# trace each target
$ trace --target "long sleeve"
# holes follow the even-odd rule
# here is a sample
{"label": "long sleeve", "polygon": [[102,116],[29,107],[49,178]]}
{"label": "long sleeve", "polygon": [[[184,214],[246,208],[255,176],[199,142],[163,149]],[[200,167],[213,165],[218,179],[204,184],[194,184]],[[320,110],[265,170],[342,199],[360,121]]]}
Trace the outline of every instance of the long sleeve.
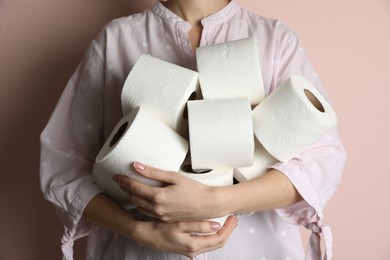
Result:
{"label": "long sleeve", "polygon": [[[323,210],[329,200],[340,182],[342,175],[346,158],[346,154],[343,146],[340,140],[337,128],[331,130],[317,142],[296,157],[285,163],[278,163],[270,167],[278,170],[286,175],[304,199],[303,201],[285,208],[277,209],[278,214],[284,219],[294,224],[299,224],[304,226],[313,232],[310,242],[307,259],[315,259],[318,255],[312,255],[314,251],[320,254],[319,233],[323,233],[327,249],[326,256],[331,259],[331,248],[332,240],[329,227],[322,223],[323,216]],[[284,31],[277,40],[281,51],[275,53],[274,81],[276,86],[293,74],[301,74],[319,90],[326,99],[326,94],[321,84],[295,34],[281,23],[280,30]]]}
{"label": "long sleeve", "polygon": [[[47,125],[41,135],[41,186],[44,197],[54,205],[65,227],[65,232],[62,239],[64,259],[69,260],[73,259],[73,242],[80,237],[88,236],[87,259],[184,259],[184,257],[163,252],[159,252],[140,246],[136,243],[107,229],[95,227],[81,218],[84,208],[92,198],[102,191],[95,185],[91,175],[94,160],[105,140],[122,115],[120,97],[123,84],[131,68],[142,54],[147,54],[184,67],[192,68],[196,62],[188,36],[188,24],[157,1],[155,6],[145,12],[117,19],[109,24],[90,46],[79,66],[67,85]],[[272,166],[285,174],[304,198],[302,202],[274,211],[258,212],[250,216],[241,218],[240,223],[235,232],[223,248],[204,254],[211,259],[302,259],[304,252],[299,231],[297,225],[301,224],[314,231],[313,248],[311,252],[316,253],[319,240],[319,232],[329,233],[322,223],[323,209],[340,181],[345,159],[345,152],[338,136],[336,128],[318,142],[297,157],[286,163],[279,163]],[[251,14],[238,6],[235,0],[231,0],[225,8],[202,21],[203,29],[201,45],[209,45],[253,36],[257,43],[265,90],[267,95],[292,74],[301,73],[326,96],[318,79],[296,37],[284,24],[274,20]]]}
{"label": "long sleeve", "polygon": [[73,259],[73,241],[87,235],[93,231],[94,227],[81,219],[82,213],[88,202],[101,191],[94,183],[91,174],[94,159],[102,144],[103,132],[103,104],[104,82],[104,67],[103,54],[95,40],[90,46],[78,67],[68,83],[49,121],[41,134],[41,166],[40,171],[41,189],[45,198],[53,204],[65,227],[65,232],[62,238],[62,250],[65,259]]}

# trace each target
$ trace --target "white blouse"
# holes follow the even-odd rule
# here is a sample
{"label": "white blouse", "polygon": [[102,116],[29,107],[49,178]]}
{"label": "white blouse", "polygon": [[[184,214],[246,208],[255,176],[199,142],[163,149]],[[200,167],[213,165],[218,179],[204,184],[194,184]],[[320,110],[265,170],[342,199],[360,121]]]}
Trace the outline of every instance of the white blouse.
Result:
{"label": "white blouse", "polygon": [[[79,238],[88,236],[87,259],[188,259],[183,256],[151,250],[140,246],[122,236],[105,229],[95,226],[81,218],[84,208],[93,197],[102,192],[96,185],[90,175],[95,157],[113,129],[122,116],[120,97],[123,84],[130,70],[141,55],[147,53],[157,58],[191,69],[196,70],[196,61],[188,35],[191,25],[157,2],[152,8],[141,13],[114,20],[108,24],[91,44],[65,89],[49,121],[41,135],[41,187],[45,198],[53,203],[65,227],[65,232],[62,238],[62,249],[65,259],[73,259],[73,242]],[[225,246],[220,249],[200,255],[195,259],[252,260],[280,260],[305,259],[298,225],[302,225],[313,231],[307,254],[308,259],[320,259],[320,233],[324,234],[327,258],[331,257],[331,236],[329,227],[322,223],[324,208],[334,192],[340,181],[345,161],[345,152],[335,128],[323,138],[301,154],[286,163],[277,163],[271,167],[284,173],[288,177],[305,200],[285,208],[256,213],[250,216],[240,216],[240,223]],[[256,39],[265,90],[267,95],[292,74],[301,74],[320,90],[322,94],[326,96],[321,84],[295,34],[282,22],[249,13],[232,0],[228,5],[216,13],[202,20],[203,29],[200,45],[204,46],[249,37]]]}

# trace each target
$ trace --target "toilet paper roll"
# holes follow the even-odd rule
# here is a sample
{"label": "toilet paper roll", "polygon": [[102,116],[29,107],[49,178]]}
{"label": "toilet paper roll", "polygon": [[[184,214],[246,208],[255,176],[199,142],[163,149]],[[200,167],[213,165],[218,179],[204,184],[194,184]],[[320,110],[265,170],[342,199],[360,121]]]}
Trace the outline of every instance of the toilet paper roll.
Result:
{"label": "toilet paper roll", "polygon": [[122,90],[121,99],[123,113],[126,114],[137,106],[141,106],[147,111],[177,132],[182,133],[185,129],[186,124],[183,124],[186,116],[184,112],[186,106],[186,102],[191,99],[196,99],[196,92],[199,92],[198,73],[171,63],[155,58],[146,54],[140,57],[130,72],[125,82]]}
{"label": "toilet paper roll", "polygon": [[194,170],[211,169],[217,169],[241,167],[246,167],[253,164],[254,148],[254,138],[250,104],[248,98],[236,98],[232,99],[204,100],[188,101],[189,128],[190,148],[192,166]]}
{"label": "toilet paper roll", "polygon": [[232,168],[228,169],[209,170],[195,171],[192,169],[192,166],[187,164],[181,167],[179,172],[186,176],[203,184],[211,186],[228,186],[233,185],[233,170]]}
{"label": "toilet paper roll", "polygon": [[255,140],[255,145],[254,162],[252,166],[247,167],[235,168],[234,171],[234,178],[239,182],[244,182],[255,178],[265,173],[268,167],[278,162],[278,160],[271,155],[264,148],[258,141],[259,140]]}
{"label": "toilet paper roll", "polygon": [[149,114],[143,108],[137,107],[119,121],[100,151],[96,158],[93,170],[93,177],[97,185],[108,195],[129,208],[133,207],[128,201],[126,193],[124,192],[111,180],[112,176],[118,174],[125,175],[152,186],[162,186],[161,182],[145,178],[137,173],[132,167],[132,163],[137,161],[162,169],[172,171],[178,171],[185,158],[188,151],[188,143],[178,134],[159,120]]}
{"label": "toilet paper roll", "polygon": [[301,152],[316,141],[331,128],[336,126],[337,122],[336,114],[330,105],[314,86],[312,86],[302,75],[293,75],[285,81],[272,93],[252,111],[254,132],[256,137],[259,141],[270,154],[280,161],[284,162],[289,160]]}
{"label": "toilet paper roll", "polygon": [[[205,170],[201,172],[197,172],[192,170],[192,166],[189,164],[184,164],[181,168],[179,172],[180,173],[187,177],[209,186],[228,186],[233,185],[233,169],[208,170]],[[222,227],[229,215],[217,218],[207,219],[210,221],[214,221],[220,223],[221,228]],[[207,235],[217,233],[215,232],[211,233],[195,233],[198,235]]]}
{"label": "toilet paper roll", "polygon": [[200,85],[202,93],[204,99],[232,98],[239,97],[248,97],[252,105],[256,105],[264,99],[264,89],[259,60],[259,56],[257,52],[256,43],[254,38],[248,38],[197,48],[196,54]]}

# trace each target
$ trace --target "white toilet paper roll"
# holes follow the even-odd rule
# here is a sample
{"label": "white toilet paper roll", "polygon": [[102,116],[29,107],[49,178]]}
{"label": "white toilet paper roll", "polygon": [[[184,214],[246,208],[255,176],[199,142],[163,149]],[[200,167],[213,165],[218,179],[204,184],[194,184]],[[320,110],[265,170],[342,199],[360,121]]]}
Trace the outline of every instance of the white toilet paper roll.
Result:
{"label": "white toilet paper roll", "polygon": [[199,78],[202,94],[204,99],[232,98],[239,97],[248,97],[252,105],[256,105],[264,99],[264,89],[259,60],[255,40],[251,38],[242,39],[198,48],[196,51],[197,63]]}
{"label": "white toilet paper roll", "polygon": [[123,113],[126,114],[137,106],[142,107],[151,114],[179,133],[181,133],[186,129],[183,129],[184,111],[186,103],[189,99],[196,99],[196,92],[199,92],[198,73],[171,63],[155,58],[146,54],[140,57],[130,72],[125,82],[122,90],[121,99]]}
{"label": "white toilet paper roll", "polygon": [[289,160],[301,152],[316,141],[331,128],[336,126],[337,122],[336,114],[330,105],[314,86],[312,86],[302,75],[294,75],[285,81],[272,93],[252,111],[254,132],[256,137],[259,141],[270,154],[280,161],[284,162]]}
{"label": "white toilet paper roll", "polygon": [[[190,164],[184,164],[181,168],[179,172],[187,177],[209,186],[228,186],[233,185],[233,169],[208,170],[204,170],[203,172],[197,172],[193,171]],[[220,223],[221,228],[222,227],[229,215],[221,217],[209,219],[207,220],[214,221]],[[215,232],[211,233],[197,233],[197,235],[207,235],[217,233]]]}
{"label": "white toilet paper roll", "polygon": [[186,176],[203,184],[211,186],[228,186],[233,185],[233,170],[232,168],[228,169],[208,170],[198,171],[194,171],[191,166],[192,165],[184,165],[180,168],[179,172]]}
{"label": "white toilet paper roll", "polygon": [[254,162],[252,166],[247,167],[235,168],[234,171],[234,177],[237,181],[242,182],[244,182],[255,178],[265,173],[267,168],[272,165],[278,162],[278,160],[271,155],[264,148],[258,141],[259,140],[255,140],[255,145]]}
{"label": "white toilet paper roll", "polygon": [[212,169],[217,169],[241,167],[246,167],[253,164],[254,148],[254,138],[250,104],[248,98],[236,98],[232,99],[204,100],[188,101],[189,131],[191,158],[193,170]]}
{"label": "white toilet paper roll", "polygon": [[131,207],[127,199],[127,195],[111,180],[112,176],[118,174],[125,175],[147,184],[154,186],[161,186],[160,182],[145,178],[138,174],[132,167],[132,163],[138,161],[161,169],[173,171],[178,171],[185,158],[188,151],[188,143],[177,133],[141,108],[137,107],[122,118],[112,132],[100,151],[96,158],[93,170],[93,177],[97,184],[105,193],[129,208]]}

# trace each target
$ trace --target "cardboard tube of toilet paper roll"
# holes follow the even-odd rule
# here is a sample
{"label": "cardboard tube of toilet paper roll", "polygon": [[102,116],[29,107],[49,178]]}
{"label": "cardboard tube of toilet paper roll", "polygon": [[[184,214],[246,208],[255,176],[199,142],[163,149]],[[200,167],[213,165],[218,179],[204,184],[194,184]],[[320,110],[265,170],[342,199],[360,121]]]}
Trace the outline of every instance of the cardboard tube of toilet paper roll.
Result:
{"label": "cardboard tube of toilet paper roll", "polygon": [[[181,168],[179,172],[180,173],[187,177],[197,181],[203,184],[211,186],[228,186],[233,185],[233,169],[208,170],[204,170],[199,172],[193,171],[191,164],[184,164]],[[221,228],[222,227],[229,215],[217,218],[209,219],[207,220],[214,221],[220,223]],[[215,234],[213,233],[197,233],[197,235],[204,235]]]}
{"label": "cardboard tube of toilet paper roll", "polygon": [[217,169],[241,167],[246,167],[253,164],[254,146],[254,138],[250,104],[248,98],[234,98],[230,99],[206,100],[188,101],[189,131],[191,158],[193,170],[212,169]]}
{"label": "cardboard tube of toilet paper roll", "polygon": [[255,178],[265,173],[268,167],[278,162],[279,161],[267,152],[264,148],[258,141],[259,140],[255,140],[255,146],[254,161],[252,166],[246,167],[235,168],[234,171],[234,178],[239,182],[244,182]]}
{"label": "cardboard tube of toilet paper roll", "polygon": [[314,86],[312,86],[302,75],[293,75],[285,81],[272,93],[252,111],[253,124],[255,136],[258,140],[270,154],[280,161],[284,162],[289,160],[301,152],[316,141],[330,129],[337,125],[337,120],[335,112],[330,105]]}
{"label": "cardboard tube of toilet paper roll", "polygon": [[178,171],[185,158],[188,151],[188,143],[178,134],[159,120],[152,116],[140,107],[137,107],[120,120],[103,146],[96,158],[93,170],[93,177],[96,183],[106,194],[119,202],[129,208],[133,207],[128,201],[126,193],[124,192],[111,180],[112,176],[118,174],[125,175],[152,186],[160,186],[161,182],[145,178],[135,172],[131,165],[137,160],[151,166],[170,171]]}
{"label": "cardboard tube of toilet paper roll", "polygon": [[238,40],[212,45],[201,47],[196,50],[197,63],[200,85],[203,97],[205,99],[233,98],[238,97],[249,97],[251,105],[256,105],[262,101],[265,97],[262,76],[256,44],[255,38],[246,38]]}
{"label": "cardboard tube of toilet paper roll", "polygon": [[185,132],[186,123],[184,124],[186,115],[184,113],[187,101],[193,99],[197,99],[197,92],[199,92],[198,73],[180,66],[161,60],[146,54],[139,58],[127,77],[122,90],[121,98],[122,108],[124,115],[128,113],[137,106],[141,106],[151,114],[179,133]]}

